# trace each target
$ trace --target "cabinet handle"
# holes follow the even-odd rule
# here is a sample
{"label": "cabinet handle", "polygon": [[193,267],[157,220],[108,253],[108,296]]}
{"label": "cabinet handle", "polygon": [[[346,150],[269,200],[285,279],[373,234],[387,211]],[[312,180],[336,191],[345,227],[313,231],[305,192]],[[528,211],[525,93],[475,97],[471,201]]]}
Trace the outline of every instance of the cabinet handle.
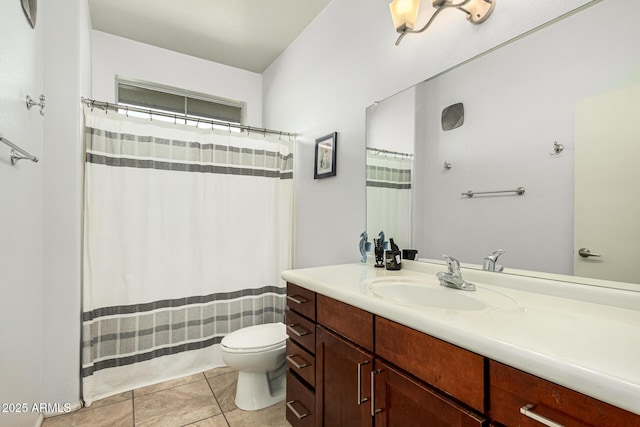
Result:
{"label": "cabinet handle", "polygon": [[382,409],[376,409],[375,406],[375,375],[380,373],[382,371],[379,369],[375,370],[372,370],[371,373],[371,417],[375,417],[376,414],[382,412]]}
{"label": "cabinet handle", "polygon": [[536,406],[533,404],[528,404],[520,408],[520,413],[546,426],[551,427],[564,427],[563,425],[555,422],[534,412],[533,409]]}
{"label": "cabinet handle", "polygon": [[[286,405],[298,419],[301,419],[309,415],[308,410],[301,404],[297,401],[293,400],[292,401],[288,401],[287,400]],[[293,406],[294,403],[298,403],[304,411],[302,414],[296,410]]]}
{"label": "cabinet handle", "polygon": [[308,303],[309,301],[309,300],[301,296],[296,295],[292,296],[287,295],[287,300],[291,301],[297,304],[301,304]]}
{"label": "cabinet handle", "polygon": [[[310,366],[302,357],[296,354],[291,354],[293,355],[288,355],[286,356],[286,360],[290,362],[295,368],[299,369],[299,370],[304,368]],[[298,357],[298,358],[302,359],[303,362],[301,364],[297,363],[294,359],[294,357]]]}
{"label": "cabinet handle", "polygon": [[301,337],[310,334],[310,332],[300,326],[301,325],[295,324],[289,324],[286,329],[292,332],[299,337]]}
{"label": "cabinet handle", "polygon": [[358,399],[358,403],[356,404],[360,405],[365,402],[368,401],[368,398],[362,398],[362,366],[363,366],[370,363],[369,361],[365,361],[363,362],[359,362],[357,365],[357,369],[358,393],[357,397]]}

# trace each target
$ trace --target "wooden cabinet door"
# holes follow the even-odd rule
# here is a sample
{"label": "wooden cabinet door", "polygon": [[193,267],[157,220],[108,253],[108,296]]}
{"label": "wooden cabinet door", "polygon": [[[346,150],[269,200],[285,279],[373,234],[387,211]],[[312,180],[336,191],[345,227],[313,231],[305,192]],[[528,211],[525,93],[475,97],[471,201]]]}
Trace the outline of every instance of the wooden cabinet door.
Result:
{"label": "wooden cabinet door", "polygon": [[318,324],[316,336],[316,400],[317,426],[334,427],[373,427],[370,404],[371,384],[370,380],[373,361],[371,354],[324,328]]}
{"label": "wooden cabinet door", "polygon": [[476,427],[487,426],[488,422],[482,417],[452,401],[439,392],[432,389],[414,380],[397,370],[376,359],[374,369],[374,389],[375,427],[384,427],[424,426],[435,427]]}

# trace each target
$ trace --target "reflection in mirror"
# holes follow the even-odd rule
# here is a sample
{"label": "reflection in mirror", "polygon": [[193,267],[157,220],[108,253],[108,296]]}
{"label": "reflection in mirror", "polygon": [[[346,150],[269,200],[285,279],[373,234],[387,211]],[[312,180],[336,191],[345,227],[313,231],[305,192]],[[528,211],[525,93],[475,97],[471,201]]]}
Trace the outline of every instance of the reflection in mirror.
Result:
{"label": "reflection in mirror", "polygon": [[464,121],[464,107],[462,103],[457,103],[447,107],[443,109],[441,119],[442,130],[446,131],[455,129],[463,125]]}
{"label": "reflection in mirror", "polygon": [[[610,272],[593,273],[579,267],[609,265],[616,256],[602,249],[599,242],[582,240],[575,220],[574,197],[574,168],[578,167],[574,155],[579,152],[577,135],[587,132],[577,128],[583,121],[576,121],[576,105],[611,92],[629,89],[640,82],[640,28],[633,17],[640,15],[640,2],[599,2],[394,96],[367,109],[367,146],[414,154],[410,240],[422,259],[440,260],[443,253],[454,256],[462,262],[481,266],[486,255],[499,248],[507,250],[500,259],[506,273],[518,271],[588,276],[640,284],[640,262],[625,262],[631,271],[620,277]],[[640,161],[639,154],[616,149],[610,152],[613,164],[601,165],[611,175],[626,177],[622,182],[608,183],[606,192],[622,194],[637,205],[636,190],[631,187],[639,180],[617,166],[623,158]],[[465,126],[445,132],[440,125],[442,108],[458,102],[465,103]],[[521,196],[502,194],[466,198],[460,194],[470,189],[481,192],[513,189],[524,186],[527,191]],[[612,210],[600,209],[597,229],[603,229],[609,223],[622,221],[626,216],[611,206]],[[631,254],[640,254],[640,237],[616,236],[608,231],[615,243],[632,242],[638,247],[626,247]],[[387,231],[398,225],[396,220],[380,218],[374,227]],[[638,232],[640,222],[636,217],[621,226],[627,233]],[[583,258],[577,254],[582,246],[603,256]],[[605,150],[614,134],[602,135],[598,150]],[[370,211],[381,212],[383,207],[371,205],[367,200],[367,222],[372,218]],[[565,149],[556,155],[548,155],[555,141]],[[621,129],[633,127],[634,121],[617,122]],[[456,166],[446,172],[442,166],[447,162]],[[381,146],[379,135],[384,135],[385,145]],[[598,204],[598,196],[586,195]],[[407,148],[408,137],[415,143]]]}
{"label": "reflection in mirror", "polygon": [[414,158],[413,150],[415,137],[414,131],[415,123],[415,89],[410,89],[389,100],[371,106],[367,112],[367,143],[366,164],[367,178],[366,182],[367,212],[367,233],[372,238],[376,238],[383,230],[387,240],[392,237],[400,249],[411,249],[412,215],[412,174]]}

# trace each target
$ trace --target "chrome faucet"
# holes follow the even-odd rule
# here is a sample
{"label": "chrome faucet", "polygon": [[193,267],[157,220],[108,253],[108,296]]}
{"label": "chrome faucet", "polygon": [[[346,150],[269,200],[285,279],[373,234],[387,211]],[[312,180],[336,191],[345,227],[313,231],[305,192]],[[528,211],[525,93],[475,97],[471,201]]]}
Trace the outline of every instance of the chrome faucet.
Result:
{"label": "chrome faucet", "polygon": [[441,286],[449,287],[467,291],[475,291],[476,288],[474,284],[465,281],[462,277],[459,262],[454,258],[444,254],[443,257],[447,262],[448,268],[448,272],[438,272],[437,275]]}
{"label": "chrome faucet", "polygon": [[486,256],[485,255],[483,266],[483,270],[497,272],[501,272],[505,269],[502,265],[496,264],[497,260],[499,256],[507,251],[500,249],[493,252]]}

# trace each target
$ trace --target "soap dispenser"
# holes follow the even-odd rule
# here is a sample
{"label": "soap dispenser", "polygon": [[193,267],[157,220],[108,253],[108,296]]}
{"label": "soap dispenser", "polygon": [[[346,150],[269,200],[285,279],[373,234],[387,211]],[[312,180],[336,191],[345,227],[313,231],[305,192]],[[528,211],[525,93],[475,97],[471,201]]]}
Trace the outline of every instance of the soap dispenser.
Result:
{"label": "soap dispenser", "polygon": [[385,266],[387,270],[401,270],[401,252],[397,246],[394,241],[391,237],[390,242],[391,249],[385,252]]}

